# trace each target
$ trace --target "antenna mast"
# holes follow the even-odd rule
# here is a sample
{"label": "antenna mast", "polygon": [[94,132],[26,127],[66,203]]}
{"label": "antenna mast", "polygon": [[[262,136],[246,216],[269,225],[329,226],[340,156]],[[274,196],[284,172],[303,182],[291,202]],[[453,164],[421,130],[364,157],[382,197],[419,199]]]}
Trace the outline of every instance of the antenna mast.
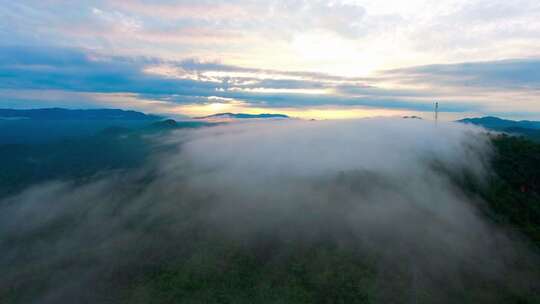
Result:
{"label": "antenna mast", "polygon": [[438,123],[439,109],[439,103],[437,102],[435,102],[435,108],[434,117],[436,125]]}

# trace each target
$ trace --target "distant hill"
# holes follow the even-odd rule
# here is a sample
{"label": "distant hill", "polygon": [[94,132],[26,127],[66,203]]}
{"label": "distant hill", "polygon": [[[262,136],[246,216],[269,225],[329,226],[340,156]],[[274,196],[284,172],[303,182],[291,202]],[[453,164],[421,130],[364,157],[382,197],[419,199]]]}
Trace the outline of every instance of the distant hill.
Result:
{"label": "distant hill", "polygon": [[520,121],[516,121],[503,119],[496,117],[488,116],[490,117],[474,118],[468,118],[460,120],[457,122],[473,124],[476,125],[481,126],[487,129],[517,135],[524,136],[533,140],[540,141],[540,121],[530,121],[526,120]]}
{"label": "distant hill", "polygon": [[10,109],[0,109],[0,120],[21,120],[25,119],[44,120],[154,120],[161,119],[161,117],[154,115],[148,115],[140,112],[115,109],[93,109],[77,110],[58,108],[45,108],[43,109],[30,109],[26,110]]}
{"label": "distant hill", "polygon": [[509,120],[498,118],[499,117],[487,116],[489,117],[475,118],[468,118],[460,120],[458,122],[467,123],[483,126],[483,127],[494,130],[503,131],[509,128],[535,129],[540,130],[540,121],[526,121],[528,120],[518,121]]}
{"label": "distant hill", "polygon": [[115,121],[111,124],[106,124],[100,121],[93,121],[85,128],[84,120],[79,121],[47,120],[43,121],[37,120],[26,119],[9,121],[5,124],[0,123],[0,201],[3,197],[17,192],[31,185],[53,179],[76,179],[91,176],[101,171],[112,170],[122,170],[141,166],[150,154],[154,151],[162,151],[170,146],[166,141],[155,141],[156,136],[166,135],[170,131],[211,126],[216,124],[203,121],[177,121],[170,119],[159,121],[141,121],[136,124],[127,124],[120,120]]}
{"label": "distant hill", "polygon": [[152,123],[164,119],[160,116],[144,114],[140,112],[115,109],[106,109],[74,110],[58,108],[44,109],[19,110],[11,109],[0,109],[0,144],[18,144],[43,143],[69,137],[73,137],[88,136],[109,128],[108,132],[119,132],[119,129],[135,129],[144,127]]}
{"label": "distant hill", "polygon": [[156,122],[155,122],[145,128],[145,130],[154,131],[164,131],[178,129],[192,128],[196,128],[215,125],[216,124],[208,122],[200,121],[176,121],[172,119],[168,119]]}
{"label": "distant hill", "polygon": [[284,114],[272,114],[268,113],[258,114],[233,113],[217,113],[219,114],[208,115],[210,116],[197,117],[194,119],[266,119],[277,118],[286,119],[290,118],[290,117]]}

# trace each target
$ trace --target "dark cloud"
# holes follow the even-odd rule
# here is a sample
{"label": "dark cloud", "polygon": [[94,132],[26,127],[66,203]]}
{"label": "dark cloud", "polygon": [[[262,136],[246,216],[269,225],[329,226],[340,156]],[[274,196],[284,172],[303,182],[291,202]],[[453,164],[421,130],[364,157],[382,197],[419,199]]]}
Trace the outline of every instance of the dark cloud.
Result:
{"label": "dark cloud", "polygon": [[396,78],[399,81],[413,83],[427,83],[441,86],[450,85],[464,87],[510,88],[529,89],[533,89],[540,90],[540,59],[521,59],[519,60],[508,60],[438,65],[430,65],[387,71],[383,73],[383,76]]}
{"label": "dark cloud", "polygon": [[[336,86],[328,81],[357,81],[361,79],[337,77],[317,73],[287,72],[241,68],[215,63],[203,63],[193,60],[172,63],[178,68],[197,73],[208,71],[265,73],[309,78],[305,80],[283,79],[262,79],[254,77],[235,77],[225,76],[221,78],[221,82],[202,81],[187,79],[176,79],[143,73],[144,68],[150,65],[167,64],[171,63],[149,58],[105,57],[75,49],[54,48],[4,47],[0,51],[0,88],[6,89],[59,90],[102,93],[133,93],[149,96],[153,95],[165,100],[171,95],[202,97],[216,96],[242,99],[252,103],[262,103],[275,106],[299,106],[333,104],[361,105],[378,107],[403,108],[421,110],[426,109],[426,105],[413,102],[372,98],[364,98],[329,96],[317,96],[288,93],[273,94],[265,93],[254,93],[246,91],[226,91],[233,86],[243,89],[261,88],[292,89],[317,89],[332,88]],[[250,81],[253,83],[242,85],[240,82]]]}
{"label": "dark cloud", "polygon": [[51,48],[5,47],[0,50],[1,82],[0,87],[8,89],[51,89],[73,91],[106,93],[121,92],[165,94],[181,93],[195,95],[206,95],[214,89],[216,85],[192,80],[172,80],[146,74],[141,71],[146,65],[159,62],[156,60],[145,58],[105,57],[75,49]]}
{"label": "dark cloud", "polygon": [[[445,97],[445,112],[481,111],[487,106],[486,102],[467,100],[467,91],[471,90],[478,96],[478,90],[489,88],[516,90],[536,90],[540,88],[540,61],[532,59],[446,65],[433,65],[386,71],[373,78],[349,78],[309,72],[289,72],[238,67],[214,62],[201,62],[196,60],[168,61],[144,57],[104,56],[96,52],[65,48],[9,47],[0,47],[0,88],[8,90],[51,90],[96,93],[128,93],[154,98],[158,100],[191,103],[213,96],[238,99],[250,104],[274,107],[298,107],[332,105],[357,106],[424,111],[432,111],[432,100]],[[154,66],[165,66],[175,68],[186,75],[173,75],[169,77],[163,75],[147,73],[145,69]],[[414,86],[427,84],[428,88],[392,89],[376,85],[389,81]],[[293,91],[298,90],[323,90],[327,93],[302,94]],[[208,76],[207,72],[218,72],[217,76]],[[444,88],[451,88],[454,92],[450,92]],[[78,105],[75,99],[73,105]],[[2,103],[9,104],[9,100]]]}

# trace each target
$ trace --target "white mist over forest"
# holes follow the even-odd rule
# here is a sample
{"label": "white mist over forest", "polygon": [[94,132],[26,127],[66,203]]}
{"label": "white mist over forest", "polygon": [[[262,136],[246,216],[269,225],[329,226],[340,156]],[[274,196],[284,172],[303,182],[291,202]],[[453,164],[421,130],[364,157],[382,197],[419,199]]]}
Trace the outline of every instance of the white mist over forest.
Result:
{"label": "white mist over forest", "polygon": [[[377,261],[377,282],[386,282],[397,269],[413,276],[415,287],[429,292],[442,301],[448,301],[448,295],[460,288],[465,268],[469,277],[495,282],[513,290],[527,287],[510,278],[526,278],[534,256],[522,243],[484,219],[481,199],[469,193],[463,185],[470,184],[481,188],[492,172],[489,166],[492,150],[487,132],[481,128],[455,123],[438,123],[413,119],[373,118],[347,121],[272,121],[239,123],[189,130],[181,130],[152,139],[158,147],[145,167],[126,171],[105,172],[83,181],[58,180],[37,185],[1,202],[0,223],[0,265],[5,271],[0,276],[0,281],[24,280],[26,271],[36,267],[47,270],[51,283],[35,303],[57,303],[85,298],[96,301],[92,288],[99,288],[107,274],[118,269],[143,267],[148,264],[193,258],[201,244],[220,244],[227,241],[278,259],[297,246],[315,244],[331,244]],[[267,243],[280,245],[265,250]],[[380,297],[390,297],[392,292],[388,291]]]}

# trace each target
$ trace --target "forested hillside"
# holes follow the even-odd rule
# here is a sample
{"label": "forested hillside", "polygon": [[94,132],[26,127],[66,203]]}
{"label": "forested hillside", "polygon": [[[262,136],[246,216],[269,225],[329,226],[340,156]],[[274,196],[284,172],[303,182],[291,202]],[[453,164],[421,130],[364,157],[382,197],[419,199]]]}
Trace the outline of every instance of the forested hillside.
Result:
{"label": "forested hillside", "polygon": [[[229,211],[240,218],[232,226],[245,231],[232,233],[212,217],[217,193],[192,193],[182,180],[171,187],[149,192],[159,178],[159,171],[141,169],[155,153],[168,148],[161,139],[171,130],[204,126],[205,124],[178,124],[173,121],[164,121],[139,129],[109,128],[93,136],[75,138],[46,144],[1,146],[0,195],[5,198],[16,195],[28,187],[52,180],[67,180],[72,182],[48,185],[24,192],[21,201],[35,200],[38,223],[44,222],[46,229],[17,231],[3,239],[0,245],[12,249],[2,265],[4,272],[0,277],[0,303],[38,303],[46,295],[50,304],[58,298],[76,301],[81,298],[97,303],[437,303],[540,303],[538,288],[540,273],[536,259],[540,246],[540,144],[523,137],[492,135],[491,173],[485,181],[467,183],[467,179],[457,178],[453,185],[478,203],[477,208],[495,229],[491,233],[506,233],[493,246],[504,253],[501,261],[488,254],[485,258],[453,257],[463,250],[461,240],[450,240],[448,246],[457,252],[449,252],[422,238],[409,244],[387,223],[388,230],[371,245],[369,234],[359,236],[345,220],[350,206],[344,199],[348,194],[365,195],[378,189],[390,192],[395,185],[386,177],[377,172],[350,171],[316,182],[316,187],[331,204],[290,210],[284,215],[269,221],[268,227],[253,223],[267,220],[265,212],[255,212],[252,218],[250,209]],[[61,210],[62,216],[47,223],[40,212],[43,203],[51,204],[52,210]],[[444,225],[444,220],[425,212],[425,231]],[[60,295],[50,292],[71,281],[81,285],[68,285],[67,292]],[[176,200],[173,207],[159,200],[170,191]],[[17,200],[7,198],[1,207],[12,211]],[[102,187],[111,187],[95,197],[91,194]],[[523,247],[509,248],[515,238]],[[40,255],[52,252],[54,256],[45,259]],[[381,247],[380,238],[389,244]],[[98,175],[107,172],[105,179]]]}

